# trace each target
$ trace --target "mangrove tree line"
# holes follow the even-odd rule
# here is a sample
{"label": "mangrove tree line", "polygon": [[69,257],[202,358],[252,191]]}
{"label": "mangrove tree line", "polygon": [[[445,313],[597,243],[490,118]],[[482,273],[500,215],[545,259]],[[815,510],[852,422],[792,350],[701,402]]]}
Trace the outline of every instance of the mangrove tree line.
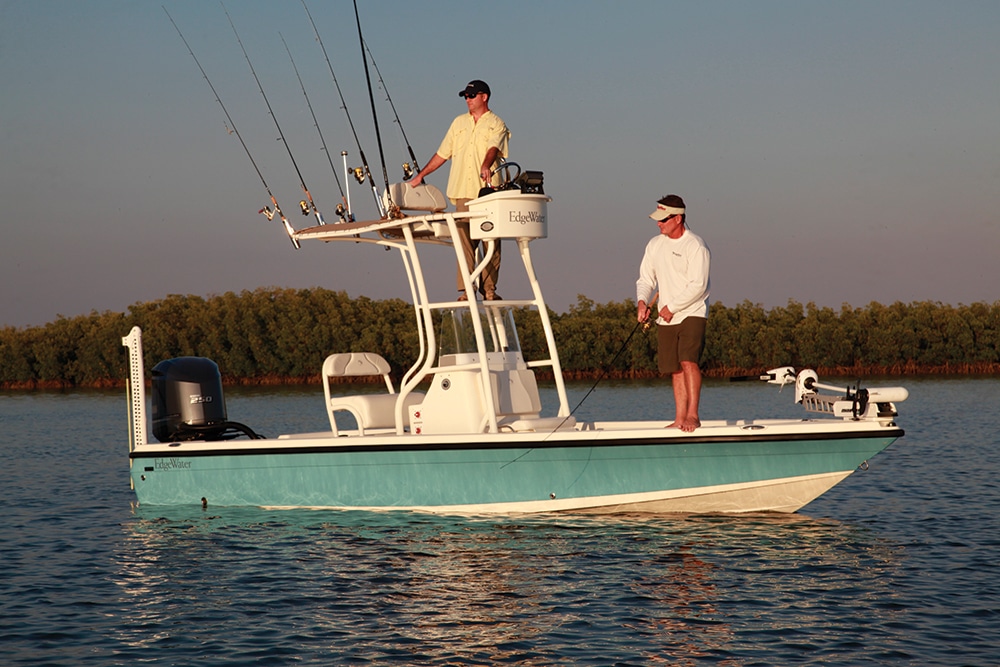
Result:
{"label": "mangrove tree line", "polygon": [[[60,318],[44,326],[0,329],[0,388],[107,386],[122,384],[127,372],[127,356],[120,339],[135,325],[142,327],[146,371],[161,360],[181,356],[202,356],[216,361],[227,383],[317,382],[323,359],[332,352],[379,351],[399,374],[417,358],[418,343],[412,306],[400,299],[376,300],[321,288],[299,289],[265,288],[213,296],[171,295],[159,301],[134,304],[125,313],[107,312]],[[707,375],[746,374],[781,365],[812,367],[825,374],[991,373],[1000,371],[1000,302],[954,306],[933,302],[880,304],[836,309],[794,302],[770,309],[746,301],[731,307],[715,302],[711,307],[703,366]],[[603,373],[616,377],[655,376],[655,332],[636,329],[634,302],[630,300],[598,304],[581,295],[565,314],[550,312],[564,370],[572,377],[591,377]],[[524,309],[516,311],[522,346],[528,359],[544,356],[544,339],[535,316]]]}

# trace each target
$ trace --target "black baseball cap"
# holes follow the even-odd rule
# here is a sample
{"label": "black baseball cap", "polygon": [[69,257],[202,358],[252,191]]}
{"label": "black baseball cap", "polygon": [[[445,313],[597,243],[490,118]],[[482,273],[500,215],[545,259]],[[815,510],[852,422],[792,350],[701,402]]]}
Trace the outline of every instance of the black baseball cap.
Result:
{"label": "black baseball cap", "polygon": [[486,93],[489,97],[491,94],[488,84],[481,80],[472,80],[467,85],[465,89],[459,92],[459,97],[465,98],[472,97],[480,93]]}

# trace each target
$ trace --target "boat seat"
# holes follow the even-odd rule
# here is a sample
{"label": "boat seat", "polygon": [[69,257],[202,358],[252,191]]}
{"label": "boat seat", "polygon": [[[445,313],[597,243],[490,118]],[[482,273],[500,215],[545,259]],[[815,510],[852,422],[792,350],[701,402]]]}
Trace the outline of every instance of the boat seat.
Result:
{"label": "boat seat", "polygon": [[415,187],[406,182],[392,183],[383,193],[383,203],[388,210],[390,201],[396,205],[402,211],[412,211],[432,213],[442,212],[446,209],[448,201],[441,191],[436,187],[427,182]]}
{"label": "boat seat", "polygon": [[[339,411],[347,411],[353,416],[357,423],[359,435],[365,435],[366,430],[395,428],[395,408],[400,395],[396,393],[389,375],[391,369],[387,361],[379,354],[367,352],[332,354],[325,359],[322,370],[325,401],[331,426],[334,436],[339,436],[334,414]],[[331,379],[343,377],[369,377],[381,375],[389,392],[343,396],[331,396]],[[404,398],[403,414],[404,426],[408,425],[409,417],[409,406],[422,402],[423,394],[419,392],[412,392]]]}

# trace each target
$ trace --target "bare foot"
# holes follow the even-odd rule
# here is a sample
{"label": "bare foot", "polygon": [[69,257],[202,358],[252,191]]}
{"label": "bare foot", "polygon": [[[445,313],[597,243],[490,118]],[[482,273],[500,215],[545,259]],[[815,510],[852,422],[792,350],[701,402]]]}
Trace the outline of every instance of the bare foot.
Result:
{"label": "bare foot", "polygon": [[684,421],[680,426],[681,430],[684,432],[693,432],[697,428],[701,426],[700,420],[696,417],[687,417]]}
{"label": "bare foot", "polygon": [[680,428],[679,424],[675,421],[665,426],[665,428]]}

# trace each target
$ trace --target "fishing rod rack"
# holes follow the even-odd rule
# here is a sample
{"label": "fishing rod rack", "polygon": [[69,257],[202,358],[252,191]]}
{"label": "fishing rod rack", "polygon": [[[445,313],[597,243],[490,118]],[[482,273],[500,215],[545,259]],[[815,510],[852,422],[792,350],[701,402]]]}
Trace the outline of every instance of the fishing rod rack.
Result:
{"label": "fishing rod rack", "polygon": [[[420,339],[419,357],[403,378],[395,408],[395,428],[400,434],[415,416],[404,416],[407,397],[420,382],[444,372],[461,373],[473,394],[482,395],[481,426],[472,430],[496,432],[504,420],[538,420],[537,392],[531,367],[548,366],[556,379],[560,418],[569,421],[568,405],[552,328],[530,256],[529,242],[547,236],[547,216],[542,171],[523,171],[518,163],[502,161],[492,173],[502,183],[482,189],[465,211],[446,212],[447,200],[436,187],[426,184],[414,187],[405,182],[389,183],[367,62],[375,62],[362,36],[356,1],[354,10],[385,187],[379,192],[328,54],[305,0],[301,1],[319,45],[356,142],[362,165],[354,168],[347,167],[346,152],[342,152],[345,181],[337,211],[340,220],[327,224],[313,199],[234,22],[223,4],[224,13],[295,171],[305,198],[298,204],[302,214],[315,216],[318,225],[297,231],[288,221],[224,103],[173,18],[167,15],[208,84],[271,200],[259,212],[271,220],[277,216],[296,250],[303,240],[370,242],[399,250],[410,287]],[[479,302],[475,297],[486,267],[499,252],[500,239],[514,240],[528,278],[532,296],[526,299]],[[416,243],[452,245],[468,301],[431,301]],[[537,310],[547,342],[548,358],[525,362],[517,345],[509,355],[507,329],[516,340],[512,312],[514,307],[531,307]],[[455,355],[445,364],[443,353],[435,347],[434,320],[449,316],[468,317],[476,342],[460,363]],[[356,223],[351,204],[348,174],[360,184],[369,183],[378,212],[378,219]],[[469,225],[468,238],[482,243],[484,251],[476,256],[471,267],[465,258],[457,226]],[[281,37],[317,130],[319,126],[308,94],[288,45]],[[377,76],[403,135],[413,165],[418,164],[380,72]],[[521,383],[519,407],[511,407],[511,386]],[[329,159],[330,152],[320,131],[320,141]]]}

